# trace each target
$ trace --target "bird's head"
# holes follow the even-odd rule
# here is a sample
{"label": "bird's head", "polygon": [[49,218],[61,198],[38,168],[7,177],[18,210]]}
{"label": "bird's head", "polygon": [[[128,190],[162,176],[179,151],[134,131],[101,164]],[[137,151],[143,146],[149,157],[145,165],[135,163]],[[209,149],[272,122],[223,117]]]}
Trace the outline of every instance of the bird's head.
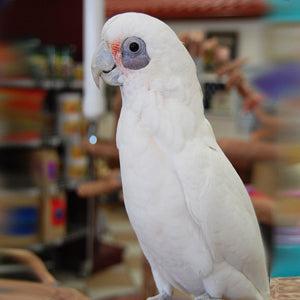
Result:
{"label": "bird's head", "polygon": [[195,73],[195,67],[190,56],[181,42],[173,30],[163,22],[148,15],[130,12],[117,15],[108,20],[102,29],[101,40],[94,54],[92,61],[92,71],[95,82],[99,85],[100,76],[107,84],[121,86],[128,80],[132,80],[136,75],[153,80],[154,77],[163,76],[165,78],[177,73],[186,76],[184,72],[191,72]]}

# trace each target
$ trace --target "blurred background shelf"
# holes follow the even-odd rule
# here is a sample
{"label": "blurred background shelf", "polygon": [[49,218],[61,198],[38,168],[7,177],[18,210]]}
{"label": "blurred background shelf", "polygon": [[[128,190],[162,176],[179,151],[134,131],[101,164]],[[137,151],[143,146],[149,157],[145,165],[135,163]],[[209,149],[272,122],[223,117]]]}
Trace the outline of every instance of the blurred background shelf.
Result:
{"label": "blurred background shelf", "polygon": [[28,245],[28,249],[33,251],[36,252],[40,252],[48,248],[61,246],[66,243],[73,242],[81,238],[85,237],[88,233],[88,229],[85,227],[80,227],[82,228],[74,229],[63,237],[59,238],[49,242],[44,242],[33,244],[29,246]]}
{"label": "blurred background shelf", "polygon": [[19,79],[1,79],[0,82],[0,87],[15,88],[39,88],[47,90],[58,90],[67,89],[78,90],[82,89],[83,84],[82,81],[77,80],[47,79],[38,80],[29,78],[21,78]]}
{"label": "blurred background shelf", "polygon": [[30,148],[49,147],[57,147],[62,144],[63,140],[60,136],[49,136],[47,137],[43,137],[42,139],[38,139],[29,141],[7,141],[9,142],[1,141],[0,144],[0,149],[3,148],[3,149],[12,148]]}

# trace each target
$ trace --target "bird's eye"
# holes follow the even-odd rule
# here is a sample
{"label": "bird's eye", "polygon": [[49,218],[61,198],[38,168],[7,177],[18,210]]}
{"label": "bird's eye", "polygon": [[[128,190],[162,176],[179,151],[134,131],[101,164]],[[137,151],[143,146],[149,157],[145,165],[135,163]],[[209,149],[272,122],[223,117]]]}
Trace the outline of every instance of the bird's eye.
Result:
{"label": "bird's eye", "polygon": [[150,61],[150,57],[148,55],[145,41],[140,38],[135,36],[132,36],[125,39],[122,45],[122,62],[124,67],[133,70],[137,70],[143,68],[148,65]]}
{"label": "bird's eye", "polygon": [[132,42],[129,46],[130,51],[135,52],[137,52],[139,49],[140,48],[138,43],[134,42]]}

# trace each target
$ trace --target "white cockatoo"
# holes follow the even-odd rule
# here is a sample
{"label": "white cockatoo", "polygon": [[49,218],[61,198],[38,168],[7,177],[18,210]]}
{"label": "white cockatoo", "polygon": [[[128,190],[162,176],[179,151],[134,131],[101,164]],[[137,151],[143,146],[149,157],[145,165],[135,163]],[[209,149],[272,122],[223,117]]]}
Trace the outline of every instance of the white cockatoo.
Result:
{"label": "white cockatoo", "polygon": [[201,90],[196,74],[196,70],[193,60],[175,33],[162,21],[142,13],[125,13],[114,16],[105,23],[101,35],[101,41],[94,54],[92,62],[92,72],[97,85],[101,77],[108,84],[120,86],[122,97],[122,108],[117,129],[117,146],[119,150],[124,199],[127,212],[142,249],[150,264],[155,282],[160,293],[152,299],[169,300],[174,287],[199,299],[223,298],[255,300],[269,299],[269,286],[264,249],[256,216],[249,197],[238,175],[218,145],[210,125],[204,115]]}

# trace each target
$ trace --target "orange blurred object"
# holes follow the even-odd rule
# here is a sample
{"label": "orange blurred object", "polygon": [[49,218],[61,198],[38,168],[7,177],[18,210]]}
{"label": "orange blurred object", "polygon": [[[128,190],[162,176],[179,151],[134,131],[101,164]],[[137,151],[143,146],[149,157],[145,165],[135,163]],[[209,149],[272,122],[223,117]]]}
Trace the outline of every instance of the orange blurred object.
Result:
{"label": "orange blurred object", "polygon": [[0,141],[5,142],[28,142],[41,139],[43,127],[43,116],[42,112],[47,91],[38,89],[16,89],[2,88],[0,91]]}
{"label": "orange blurred object", "polygon": [[106,16],[110,17],[116,14],[131,11],[146,13],[158,18],[164,19],[173,18],[196,18],[203,17],[201,18],[216,17],[247,17],[263,15],[268,9],[267,1],[261,0],[230,0],[232,1],[224,0],[213,1],[211,0],[187,0],[183,1],[179,0],[155,0],[151,1],[143,0],[129,0],[125,1],[121,0],[109,0],[105,2],[106,10]]}

